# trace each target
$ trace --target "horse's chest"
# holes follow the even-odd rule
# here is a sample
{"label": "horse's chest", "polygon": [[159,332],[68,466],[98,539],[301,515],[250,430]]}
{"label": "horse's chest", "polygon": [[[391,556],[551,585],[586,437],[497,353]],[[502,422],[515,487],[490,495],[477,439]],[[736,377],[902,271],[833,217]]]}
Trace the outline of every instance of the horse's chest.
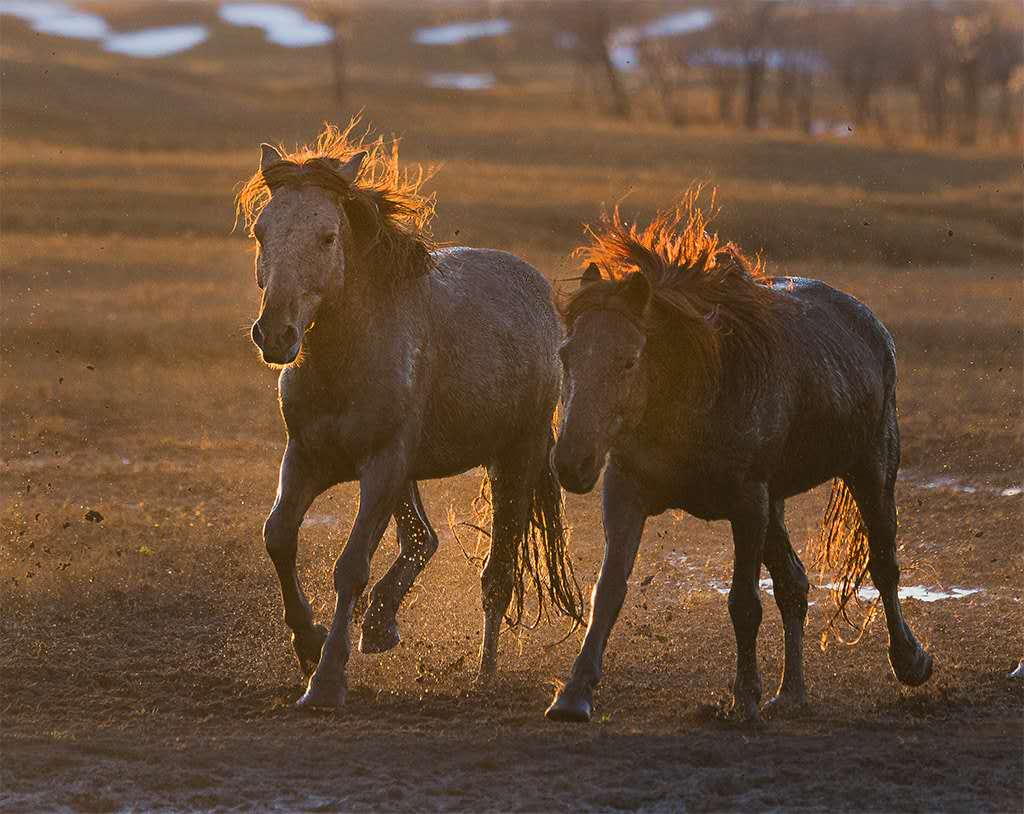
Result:
{"label": "horse's chest", "polygon": [[641,486],[649,510],[653,515],[669,509],[680,509],[696,517],[706,520],[722,519],[729,516],[736,489],[736,474],[744,469],[743,465],[732,466],[722,456],[706,455],[699,445],[678,449],[665,446],[645,446],[637,445],[626,450],[624,465]]}
{"label": "horse's chest", "polygon": [[323,402],[284,401],[283,412],[289,436],[311,459],[321,461],[338,480],[348,480],[356,478],[361,467],[385,442],[393,425],[388,412],[354,400],[334,398],[327,405]]}
{"label": "horse's chest", "polygon": [[290,440],[299,446],[309,458],[320,462],[339,480],[347,480],[356,478],[361,464],[368,457],[369,451],[361,433],[352,433],[345,415],[322,413],[315,416],[305,415],[299,420],[286,421]]}

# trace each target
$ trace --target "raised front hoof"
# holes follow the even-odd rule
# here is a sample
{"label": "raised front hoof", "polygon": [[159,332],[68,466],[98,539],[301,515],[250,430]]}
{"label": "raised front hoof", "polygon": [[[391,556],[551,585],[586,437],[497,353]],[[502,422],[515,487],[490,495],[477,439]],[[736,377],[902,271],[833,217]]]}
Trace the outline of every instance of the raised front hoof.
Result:
{"label": "raised front hoof", "polygon": [[386,652],[394,648],[400,643],[401,639],[397,623],[393,621],[385,624],[363,623],[359,644],[359,651],[364,654],[373,654]]}
{"label": "raised front hoof", "polygon": [[889,662],[894,674],[900,682],[907,686],[916,687],[922,685],[931,677],[933,670],[933,658],[924,648],[919,645],[909,656],[903,656],[891,650],[889,656]]}
{"label": "raised front hoof", "polygon": [[780,692],[762,706],[761,713],[767,718],[781,718],[796,717],[806,712],[808,708],[806,697],[803,693],[787,692]]}
{"label": "raised front hoof", "polygon": [[319,624],[312,627],[311,632],[300,635],[293,633],[292,638],[292,644],[299,662],[300,668],[305,676],[312,675],[319,663],[323,645],[328,635],[327,629]]}
{"label": "raised front hoof", "polygon": [[553,721],[565,722],[585,723],[591,721],[593,709],[592,701],[588,694],[570,691],[565,688],[557,692],[553,701],[544,714],[546,718]]}
{"label": "raised front hoof", "polygon": [[340,679],[326,679],[320,678],[314,673],[303,696],[295,703],[294,708],[298,711],[311,713],[337,711],[344,705],[347,694],[347,683],[344,677]]}

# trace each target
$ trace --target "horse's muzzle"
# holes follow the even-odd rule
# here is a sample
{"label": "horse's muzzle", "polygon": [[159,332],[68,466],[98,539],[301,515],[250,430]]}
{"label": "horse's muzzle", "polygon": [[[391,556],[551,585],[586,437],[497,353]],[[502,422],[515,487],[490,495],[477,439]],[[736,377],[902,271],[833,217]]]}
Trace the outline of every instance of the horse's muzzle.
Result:
{"label": "horse's muzzle", "polygon": [[268,364],[286,365],[295,361],[301,348],[301,338],[297,330],[292,325],[286,325],[275,331],[269,331],[260,324],[262,320],[258,320],[252,324],[251,337],[255,345],[260,349],[264,362]]}
{"label": "horse's muzzle", "polygon": [[594,452],[579,455],[567,454],[556,444],[552,458],[555,471],[561,484],[567,491],[577,494],[583,494],[591,491],[594,487],[600,474],[602,462]]}

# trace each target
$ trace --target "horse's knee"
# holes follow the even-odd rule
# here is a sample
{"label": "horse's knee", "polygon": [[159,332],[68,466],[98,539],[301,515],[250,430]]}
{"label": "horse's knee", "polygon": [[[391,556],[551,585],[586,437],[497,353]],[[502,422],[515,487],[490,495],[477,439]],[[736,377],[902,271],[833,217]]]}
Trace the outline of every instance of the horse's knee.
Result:
{"label": "horse's knee", "polygon": [[493,551],[480,574],[483,607],[487,612],[496,611],[504,612],[511,598],[514,584],[514,563],[493,557]]}
{"label": "horse's knee", "polygon": [[272,512],[266,519],[263,529],[263,540],[269,557],[275,564],[293,562],[297,552],[297,543],[298,527],[294,522],[285,520],[278,512]]}
{"label": "horse's knee", "polygon": [[810,583],[802,567],[791,571],[789,582],[783,586],[775,586],[775,592],[777,603],[783,612],[796,612],[802,621],[807,615]]}

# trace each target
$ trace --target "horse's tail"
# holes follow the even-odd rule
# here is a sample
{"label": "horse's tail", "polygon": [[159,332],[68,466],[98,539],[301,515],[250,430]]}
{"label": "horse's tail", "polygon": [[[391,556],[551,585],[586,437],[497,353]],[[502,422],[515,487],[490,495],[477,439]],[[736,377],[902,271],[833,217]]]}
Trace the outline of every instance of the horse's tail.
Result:
{"label": "horse's tail", "polygon": [[860,633],[849,644],[859,641],[873,615],[873,606],[861,623],[854,622],[849,615],[849,602],[856,597],[868,569],[869,549],[867,533],[860,512],[852,494],[844,481],[836,477],[833,481],[830,497],[821,525],[815,551],[815,563],[824,578],[828,579],[836,609],[822,633],[822,645],[826,644],[830,632],[836,632],[838,638],[843,641],[837,630],[837,622],[844,621]]}
{"label": "horse's tail", "polygon": [[524,589],[529,581],[538,596],[538,621],[549,607],[573,620],[573,630],[584,623],[584,602],[581,589],[575,575],[569,551],[570,532],[565,521],[563,496],[560,483],[550,461],[550,451],[555,442],[553,428],[548,431],[546,450],[532,490],[530,523],[516,556],[515,600],[509,622],[514,616],[518,624],[522,617]]}

